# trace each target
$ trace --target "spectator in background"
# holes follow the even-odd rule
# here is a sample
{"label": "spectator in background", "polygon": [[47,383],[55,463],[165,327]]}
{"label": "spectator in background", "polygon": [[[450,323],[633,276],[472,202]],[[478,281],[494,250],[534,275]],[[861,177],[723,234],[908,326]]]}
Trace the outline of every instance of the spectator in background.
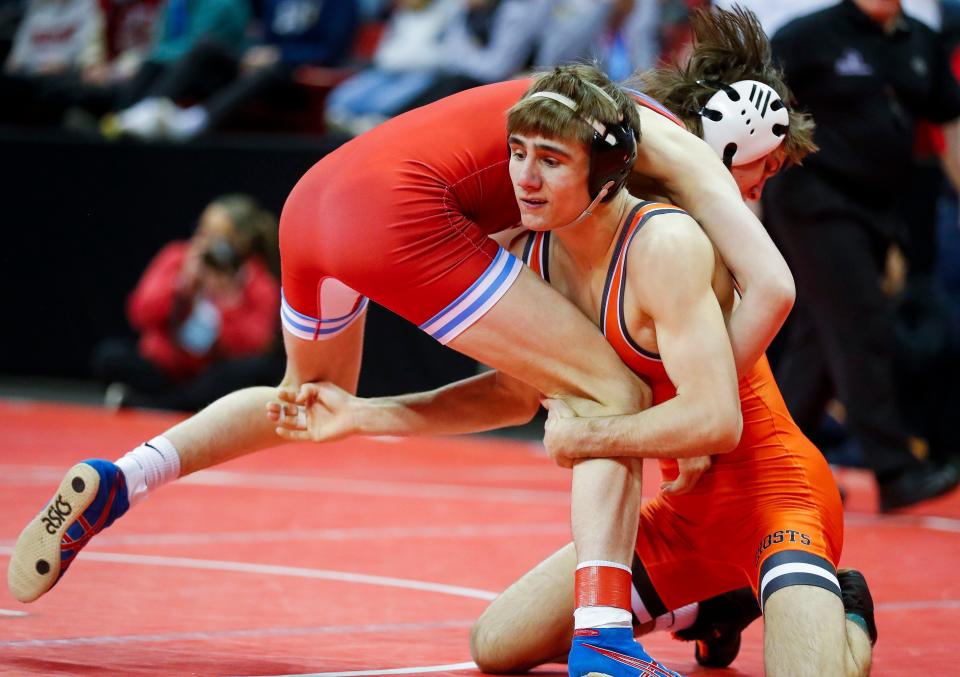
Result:
{"label": "spectator in background", "polygon": [[[114,131],[149,138],[169,137],[178,140],[187,140],[221,124],[251,101],[290,86],[295,70],[302,65],[332,66],[340,63],[349,55],[358,23],[358,10],[355,0],[264,0],[261,35],[257,43],[238,53],[236,45],[220,41],[200,40],[170,66],[166,73],[153,84],[141,102],[116,115]],[[175,102],[190,98],[200,102],[186,108],[179,108]]]}
{"label": "spectator in background", "polygon": [[326,101],[326,112],[328,124],[352,135],[356,135],[409,108],[410,103],[436,83],[444,58],[442,47],[443,35],[464,5],[464,0],[397,0],[393,11],[373,57],[373,64],[335,87]]}
{"label": "spectator in background", "polygon": [[615,81],[624,80],[635,71],[651,68],[657,61],[659,43],[657,34],[660,6],[659,0],[562,0],[555,5],[551,19],[542,33],[534,64],[539,67],[546,67],[588,59],[594,62]]}
{"label": "spectator in background", "polygon": [[162,10],[163,0],[99,0],[104,15],[106,59],[101,65],[88,71],[86,81],[92,84],[108,84],[114,82],[123,82],[131,77],[149,55],[156,26]]}
{"label": "spectator in background", "polygon": [[105,59],[103,34],[103,16],[96,0],[30,0],[15,37],[13,46],[4,67],[5,73],[28,76],[38,76],[60,74],[97,65]]}
{"label": "spectator in background", "polygon": [[17,30],[20,24],[25,11],[25,4],[24,0],[0,0],[0,61],[5,63],[12,47]]}
{"label": "spectator in background", "polygon": [[[38,8],[33,20],[29,11],[21,29],[23,47],[12,50],[7,66],[7,76],[0,80],[0,98],[17,101],[18,105],[1,111],[5,117],[19,113],[19,122],[58,122],[66,110],[75,111],[74,126],[95,126],[97,122],[83,121],[80,112],[96,116],[131,106],[159,82],[170,66],[200,40],[235,46],[243,44],[250,11],[248,0],[167,0],[157,15],[158,0],[104,0],[107,34],[104,30],[104,12],[95,0],[30,0]],[[152,21],[153,41],[145,58],[142,33]],[[128,39],[137,44],[122,52],[116,51],[116,60],[109,60],[109,55]],[[113,46],[105,37],[118,40]],[[141,25],[136,29],[128,20]]]}
{"label": "spectator in background", "polygon": [[774,36],[772,49],[785,68],[786,80],[801,105],[809,109],[817,123],[815,140],[822,150],[799,166],[770,181],[763,195],[764,217],[793,271],[799,293],[777,377],[792,415],[806,432],[816,430],[828,399],[835,394],[846,409],[848,426],[859,441],[878,483],[881,509],[891,511],[953,490],[959,481],[956,468],[921,462],[911,454],[894,383],[892,310],[879,285],[887,251],[902,227],[896,216],[897,198],[907,193],[916,123],[919,116],[946,126],[948,167],[960,178],[960,87],[951,73],[937,35],[917,20],[902,15],[899,0],[847,0],[789,23]]}
{"label": "spectator in background", "polygon": [[689,56],[691,46],[692,30],[690,19],[690,12],[695,9],[702,8],[709,8],[711,4],[710,0],[656,0],[660,6],[657,32],[660,52],[659,59],[668,63],[684,63]]}
{"label": "spectator in background", "polygon": [[[108,115],[101,123],[106,136],[116,136],[130,127],[145,129],[156,126],[160,99],[153,93],[165,91],[171,82],[179,79],[176,66],[193,52],[203,54],[226,51],[236,55],[242,53],[246,40],[246,30],[251,17],[250,0],[168,0],[158,22],[154,43],[147,58],[121,86],[106,90],[110,103],[108,110],[122,112],[117,115]],[[205,62],[197,68],[218,83],[223,75],[210,69]]]}
{"label": "spectator in background", "polygon": [[409,109],[420,106],[469,88],[509,79],[530,66],[543,28],[548,22],[555,0],[466,0],[464,8],[453,20],[443,39],[441,48],[443,67],[434,84],[410,103]]}
{"label": "spectator in background", "polygon": [[[792,20],[837,4],[839,0],[714,0],[712,4],[721,9],[729,9],[738,5],[752,11],[756,14],[768,36],[772,36],[782,27]],[[940,5],[953,0],[902,0],[902,8],[904,13],[921,21],[934,30],[940,30]]]}
{"label": "spectator in background", "polygon": [[[911,226],[902,250],[904,262],[899,288],[894,288],[897,390],[909,432],[924,443],[930,457],[943,462],[960,451],[960,431],[954,423],[960,407],[960,395],[954,385],[960,376],[960,284],[960,229],[958,225],[957,196],[945,180],[939,159],[947,150],[941,130],[928,122],[919,126],[918,161],[911,174],[911,186],[901,218]],[[960,76],[960,14],[960,2],[943,2],[943,38],[949,49],[954,77]],[[909,13],[911,8],[904,3],[904,10]]]}
{"label": "spectator in background", "polygon": [[131,326],[141,334],[137,343],[122,339],[108,339],[95,351],[94,370],[103,381],[112,384],[108,390],[109,404],[195,410],[238,386],[261,382],[266,373],[270,378],[282,376],[283,363],[281,350],[278,375],[274,371],[274,350],[278,332],[279,286],[276,276],[276,220],[248,196],[237,194],[218,197],[203,212],[192,240],[168,243],[152,260],[128,300],[128,314]]}
{"label": "spectator in background", "polygon": [[84,77],[89,70],[97,68],[105,61],[104,22],[97,0],[28,0],[25,13],[18,27],[0,79],[0,99],[6,102],[0,113],[1,119],[23,123],[50,123],[57,119],[57,114],[48,112],[50,102],[57,101],[65,83]]}

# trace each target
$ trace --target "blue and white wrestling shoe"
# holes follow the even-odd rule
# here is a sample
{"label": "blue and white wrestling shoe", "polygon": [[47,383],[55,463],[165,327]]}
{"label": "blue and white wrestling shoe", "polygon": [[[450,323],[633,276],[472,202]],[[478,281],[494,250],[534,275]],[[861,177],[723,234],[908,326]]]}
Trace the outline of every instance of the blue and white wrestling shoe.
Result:
{"label": "blue and white wrestling shoe", "polygon": [[641,645],[633,639],[633,628],[597,628],[575,630],[571,651],[568,658],[569,677],[682,677],[677,673],[664,667],[647,654]]}
{"label": "blue and white wrestling shoe", "polygon": [[55,495],[44,508],[22,531],[16,543],[8,569],[8,586],[14,597],[21,602],[30,602],[41,596],[56,584],[80,551],[92,537],[125,513],[129,507],[125,478],[120,469],[113,463],[102,460],[86,460],[72,467],[62,481]]}

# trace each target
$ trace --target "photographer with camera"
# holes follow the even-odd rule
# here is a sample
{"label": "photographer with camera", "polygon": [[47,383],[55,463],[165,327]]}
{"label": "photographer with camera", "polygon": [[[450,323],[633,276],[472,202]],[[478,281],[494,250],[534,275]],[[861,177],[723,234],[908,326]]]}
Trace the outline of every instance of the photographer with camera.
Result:
{"label": "photographer with camera", "polygon": [[134,406],[189,410],[196,410],[230,390],[274,377],[274,370],[282,371],[282,359],[277,365],[276,348],[279,286],[271,261],[275,256],[276,220],[247,195],[234,194],[218,197],[204,209],[192,239],[169,243],[153,258],[128,300],[129,323],[140,334],[136,343],[129,339],[108,339],[99,346],[94,357],[94,372],[108,385],[106,403],[111,407]]}

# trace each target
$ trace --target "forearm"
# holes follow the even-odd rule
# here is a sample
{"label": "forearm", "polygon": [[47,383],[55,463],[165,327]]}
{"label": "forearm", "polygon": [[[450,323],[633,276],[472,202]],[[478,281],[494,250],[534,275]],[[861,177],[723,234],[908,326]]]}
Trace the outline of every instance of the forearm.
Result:
{"label": "forearm", "polygon": [[738,409],[728,408],[724,410],[691,405],[679,396],[639,413],[619,416],[563,419],[563,435],[564,454],[572,459],[614,457],[645,458],[683,458],[724,453],[732,450],[738,443],[742,425]]}
{"label": "forearm", "polygon": [[476,432],[525,423],[531,419],[537,408],[539,395],[535,391],[496,372],[487,372],[480,375],[454,383],[432,391],[391,397],[372,398],[362,401],[361,409],[357,413],[358,432],[362,434],[385,435],[446,435]]}
{"label": "forearm", "polygon": [[680,145],[687,146],[682,153],[676,148],[682,166],[673,166],[673,177],[663,180],[672,198],[698,221],[718,250],[725,264],[734,276],[742,296],[741,302],[731,317],[728,329],[738,375],[742,376],[749,371],[765,351],[782,326],[792,307],[795,297],[793,277],[785,261],[760,222],[743,201],[730,174],[709,148],[698,139],[679,141]]}
{"label": "forearm", "polygon": [[785,277],[772,270],[770,276],[752,280],[749,286],[743,285],[741,290],[742,298],[732,314],[728,323],[728,331],[733,352],[738,378],[744,377],[763,355],[783,325],[793,305],[795,297],[795,290],[792,276],[787,268]]}

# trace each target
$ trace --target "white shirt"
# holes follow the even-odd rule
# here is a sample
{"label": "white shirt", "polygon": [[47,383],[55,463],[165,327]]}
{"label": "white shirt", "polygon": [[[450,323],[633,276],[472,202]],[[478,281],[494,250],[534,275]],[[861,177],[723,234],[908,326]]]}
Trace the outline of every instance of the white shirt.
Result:
{"label": "white shirt", "polygon": [[78,69],[101,61],[104,57],[103,19],[97,0],[31,0],[19,27],[7,63],[7,67],[29,74],[51,69]]}

